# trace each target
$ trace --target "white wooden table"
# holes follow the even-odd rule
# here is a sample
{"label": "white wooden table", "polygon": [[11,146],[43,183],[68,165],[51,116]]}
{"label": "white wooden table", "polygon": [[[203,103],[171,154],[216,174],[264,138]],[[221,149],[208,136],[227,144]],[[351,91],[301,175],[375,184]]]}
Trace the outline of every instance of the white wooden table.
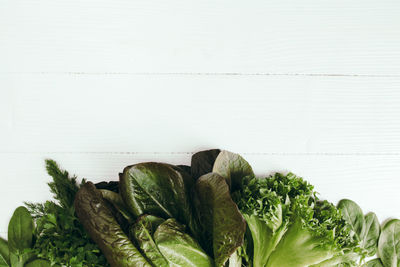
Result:
{"label": "white wooden table", "polygon": [[112,0],[87,0],[0,0],[0,7],[0,235],[6,235],[8,221],[14,209],[25,201],[43,201],[51,197],[46,184],[49,180],[44,170],[44,158],[53,158],[73,174],[96,181],[115,179],[124,166],[142,161],[165,161],[173,163],[189,163],[192,151],[217,147],[240,153],[252,164],[258,175],[290,170],[304,177],[316,186],[322,197],[335,202],[342,198],[352,198],[366,211],[375,211],[381,220],[400,216],[400,1],[396,0],[305,0],[203,1],[161,0],[150,1]]}

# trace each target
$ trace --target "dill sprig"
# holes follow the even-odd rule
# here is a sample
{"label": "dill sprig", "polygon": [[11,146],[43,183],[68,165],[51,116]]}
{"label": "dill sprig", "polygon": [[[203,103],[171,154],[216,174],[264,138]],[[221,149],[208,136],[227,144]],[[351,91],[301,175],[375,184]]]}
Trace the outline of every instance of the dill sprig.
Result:
{"label": "dill sprig", "polygon": [[53,194],[54,201],[47,201],[44,203],[34,203],[26,202],[25,204],[33,217],[36,225],[35,233],[36,239],[34,250],[39,257],[47,259],[54,265],[58,265],[72,267],[78,267],[89,266],[87,267],[109,266],[105,258],[96,244],[92,241],[75,215],[74,202],[75,195],[79,189],[85,182],[85,180],[78,184],[76,176],[70,176],[68,172],[60,169],[56,162],[52,160],[46,160],[46,169],[48,174],[52,177],[52,181],[48,183],[50,190]]}

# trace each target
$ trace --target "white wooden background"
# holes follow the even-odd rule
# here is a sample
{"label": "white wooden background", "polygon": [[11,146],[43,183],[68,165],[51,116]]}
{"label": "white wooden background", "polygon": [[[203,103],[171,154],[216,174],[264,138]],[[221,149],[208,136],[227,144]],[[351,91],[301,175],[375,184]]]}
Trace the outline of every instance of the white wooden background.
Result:
{"label": "white wooden background", "polygon": [[258,175],[290,170],[304,177],[314,184],[323,197],[335,202],[342,198],[351,198],[360,204],[365,211],[375,211],[380,219],[400,216],[400,0],[315,0],[292,1],[287,0],[219,1],[157,0],[153,1],[129,0],[0,0],[0,234],[5,235],[8,221],[14,209],[24,201],[43,201],[51,197],[46,184],[49,178],[44,171],[44,158],[53,158],[72,173],[96,181],[115,179],[124,166],[142,161],[165,161],[173,163],[189,163],[192,152],[216,147],[240,153],[251,162]]}

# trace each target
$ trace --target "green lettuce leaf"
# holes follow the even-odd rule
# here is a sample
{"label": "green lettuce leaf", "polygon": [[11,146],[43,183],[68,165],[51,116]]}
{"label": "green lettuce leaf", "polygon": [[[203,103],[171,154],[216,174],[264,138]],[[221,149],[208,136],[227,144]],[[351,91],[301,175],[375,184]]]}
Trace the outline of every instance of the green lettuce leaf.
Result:
{"label": "green lettuce leaf", "polygon": [[318,264],[312,265],[309,267],[353,267],[358,266],[357,261],[359,260],[360,256],[359,254],[352,252],[348,252],[350,253],[346,253],[339,255],[335,256]]}
{"label": "green lettuce leaf", "polygon": [[215,161],[212,171],[224,177],[232,192],[233,192],[241,187],[243,178],[247,176],[254,176],[252,168],[248,162],[243,158],[239,155],[228,151],[222,151],[218,156]]}
{"label": "green lettuce leaf", "polygon": [[97,243],[110,265],[114,267],[128,267],[132,266],[145,267],[151,266],[125,234],[114,217],[109,204],[103,199],[100,191],[90,182],[83,185],[76,195],[74,204],[77,216],[92,239]]}
{"label": "green lettuce leaf", "polygon": [[103,189],[98,189],[101,193],[103,198],[110,202],[114,207],[129,223],[133,223],[133,216],[128,210],[123,201],[121,196],[117,193],[109,190]]}
{"label": "green lettuce leaf", "polygon": [[215,173],[210,173],[202,176],[197,180],[195,187],[195,196],[194,200],[197,213],[201,225],[202,233],[202,243],[204,248],[208,249],[208,253],[213,253],[216,266],[223,266],[228,259],[243,243],[244,234],[246,230],[246,224],[237,206],[230,196],[229,188],[224,178]]}
{"label": "green lettuce leaf", "polygon": [[164,218],[175,218],[180,222],[188,226],[194,232],[196,231],[193,220],[192,211],[189,199],[188,184],[192,183],[191,178],[180,171],[178,167],[172,165],[160,163],[148,162],[126,167],[120,177],[120,193],[129,211],[137,217],[144,214],[150,214]]}
{"label": "green lettuce leaf", "polygon": [[[277,173],[270,177],[264,178],[244,178],[241,188],[233,193],[233,197],[246,221],[252,237],[253,250],[247,251],[246,255],[253,255],[252,263],[254,267],[301,267],[317,265],[323,262],[329,266],[328,260],[338,260],[333,258],[353,249],[357,245],[350,236],[346,221],[342,217],[341,212],[333,205],[326,201],[319,201],[312,185],[301,178],[291,173],[285,175]],[[342,258],[342,263],[349,260]]]}
{"label": "green lettuce leaf", "polygon": [[170,266],[176,266],[210,267],[214,266],[213,261],[203,250],[196,240],[186,233],[185,232],[185,227],[177,222],[175,219],[168,219],[159,226],[154,234],[154,239],[163,256],[168,260]]}
{"label": "green lettuce leaf", "polygon": [[154,266],[161,267],[168,267],[168,262],[161,253],[158,248],[153,238],[153,235],[159,225],[163,223],[165,220],[159,217],[154,216],[150,215],[143,215],[138,218],[136,223],[131,227],[130,232],[130,236],[131,240],[135,240],[144,254],[151,262]]}
{"label": "green lettuce leaf", "polygon": [[207,150],[198,152],[194,154],[193,155],[191,161],[191,173],[192,177],[196,180],[201,176],[208,173],[212,172],[213,167],[216,159],[219,154],[220,154],[221,150],[217,149],[213,149],[211,150]]}
{"label": "green lettuce leaf", "polygon": [[384,266],[380,260],[381,259],[375,259],[371,260],[364,264],[362,267],[384,267]]}

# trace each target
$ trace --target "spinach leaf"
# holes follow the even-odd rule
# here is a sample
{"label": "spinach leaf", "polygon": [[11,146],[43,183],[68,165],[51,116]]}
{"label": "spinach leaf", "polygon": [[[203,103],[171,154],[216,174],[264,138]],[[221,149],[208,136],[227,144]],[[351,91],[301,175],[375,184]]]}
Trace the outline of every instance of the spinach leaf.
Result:
{"label": "spinach leaf", "polygon": [[[25,264],[33,259],[35,255],[33,248],[32,249],[34,236],[33,237],[34,227],[34,223],[32,218],[29,212],[26,208],[21,206],[16,209],[10,221],[8,229],[8,235],[9,241],[0,238],[0,267],[6,266],[19,267],[29,266]],[[43,262],[47,262],[49,267],[50,267],[50,263],[46,261]]]}
{"label": "spinach leaf", "polygon": [[375,259],[371,260],[364,264],[362,267],[384,267],[384,266],[380,260],[381,259]]}
{"label": "spinach leaf", "polygon": [[222,151],[218,156],[215,161],[212,171],[224,177],[232,192],[240,188],[243,178],[247,176],[254,176],[252,168],[248,162],[243,158],[239,155],[228,151]]}
{"label": "spinach leaf", "polygon": [[155,266],[164,267],[168,267],[168,262],[161,253],[158,248],[153,238],[153,235],[159,225],[163,223],[165,220],[159,217],[154,216],[150,215],[142,215],[137,221],[130,229],[130,236],[131,240],[135,240],[144,254],[151,262]]}
{"label": "spinach leaf", "polygon": [[212,172],[213,167],[216,159],[219,154],[220,154],[221,150],[217,149],[213,149],[211,150],[207,150],[198,152],[194,154],[193,155],[191,161],[191,173],[192,177],[196,180],[201,176],[208,173]]}
{"label": "spinach leaf", "polygon": [[126,167],[120,177],[120,193],[129,211],[137,217],[143,214],[150,214],[164,218],[175,218],[180,222],[189,226],[193,232],[192,210],[189,200],[189,195],[187,183],[192,181],[187,181],[184,179],[191,179],[177,170],[177,167],[167,164],[148,162]]}
{"label": "spinach leaf", "polygon": [[377,217],[374,213],[370,212],[370,213],[366,214],[364,218],[365,220],[365,225],[364,230],[360,237],[361,241],[360,246],[365,249],[366,249],[367,253],[367,256],[373,256],[377,253],[377,249],[378,241],[380,233],[380,225]]}
{"label": "spinach leaf", "polygon": [[352,230],[352,234],[357,241],[361,241],[361,236],[364,231],[365,233],[365,221],[363,213],[361,209],[354,201],[347,199],[344,199],[340,200],[337,206],[341,211],[343,217],[347,222]]}
{"label": "spinach leaf", "polygon": [[8,243],[7,241],[0,237],[0,267],[7,266],[11,265],[9,260],[10,254],[9,250]]}
{"label": "spinach leaf", "polygon": [[182,266],[205,267],[210,267],[214,266],[212,260],[202,249],[195,239],[186,233],[185,232],[185,227],[177,222],[175,219],[168,219],[160,225],[158,227],[154,234],[154,239],[163,256],[168,260],[170,266]]}
{"label": "spinach leaf", "polygon": [[8,243],[10,252],[20,257],[24,252],[24,250],[31,248],[32,244],[34,224],[33,225],[33,220],[29,212],[26,208],[21,206],[17,208],[14,212],[12,217],[9,223],[8,230]]}
{"label": "spinach leaf", "polygon": [[122,230],[114,217],[110,207],[107,202],[103,199],[100,191],[90,182],[83,185],[76,195],[74,204],[77,215],[86,230],[101,249],[109,264],[114,267],[122,267],[137,266],[146,267],[151,266],[129,239]]}
{"label": "spinach leaf", "polygon": [[400,265],[400,220],[396,219],[392,219],[383,226],[378,245],[378,254],[382,262],[385,267],[396,267]]}
{"label": "spinach leaf", "polygon": [[47,260],[37,259],[35,260],[34,260],[25,265],[25,267],[51,267],[50,261],[49,263]]}
{"label": "spinach leaf", "polygon": [[204,248],[208,249],[208,253],[213,253],[216,266],[223,266],[228,259],[243,243],[244,234],[246,230],[246,224],[237,206],[230,196],[229,188],[224,178],[216,173],[211,173],[201,176],[197,181],[195,187],[195,196],[194,201],[197,213],[202,229],[202,243]]}
{"label": "spinach leaf", "polygon": [[363,258],[366,256],[373,256],[377,253],[378,240],[380,233],[380,227],[379,222],[375,214],[371,212],[364,216],[362,211],[360,207],[353,201],[347,199],[343,199],[338,203],[338,207],[341,211],[342,215],[349,225],[352,231],[351,233],[355,239],[359,242],[359,246],[364,250],[364,254]]}

